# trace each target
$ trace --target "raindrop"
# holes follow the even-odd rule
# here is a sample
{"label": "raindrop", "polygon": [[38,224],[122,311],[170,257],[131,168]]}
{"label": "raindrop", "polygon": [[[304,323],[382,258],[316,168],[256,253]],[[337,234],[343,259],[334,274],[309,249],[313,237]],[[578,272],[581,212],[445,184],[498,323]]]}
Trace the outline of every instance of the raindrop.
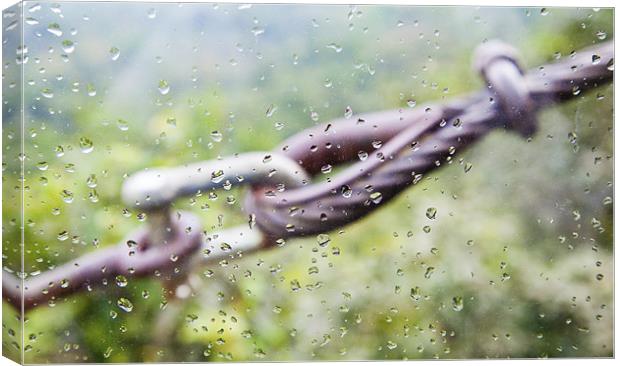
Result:
{"label": "raindrop", "polygon": [[150,19],[155,19],[157,15],[157,12],[155,8],[149,8],[147,12],[147,17]]}
{"label": "raindrop", "polygon": [[600,40],[602,40],[606,39],[607,35],[607,33],[603,31],[599,31],[596,33],[596,37]]}
{"label": "raindrop", "polygon": [[129,128],[129,124],[126,120],[120,119],[118,119],[117,122],[117,127],[122,131],[127,131]]}
{"label": "raindrop", "polygon": [[43,161],[38,163],[37,164],[37,168],[42,171],[46,171],[47,170],[49,166],[47,162]]}
{"label": "raindrop", "polygon": [[431,277],[435,269],[434,267],[428,267],[425,272],[424,277],[428,279]]}
{"label": "raindrop", "polygon": [[222,181],[224,177],[224,173],[222,170],[218,170],[211,173],[211,181],[214,183],[218,183]]}
{"label": "raindrop", "polygon": [[63,33],[58,23],[52,23],[48,25],[47,31],[58,37],[62,36]]}
{"label": "raindrop", "polygon": [[[115,278],[116,285],[119,287],[126,287],[128,283],[128,281],[126,277],[122,275],[117,275]],[[125,310],[124,308],[123,310]]]}
{"label": "raindrop", "polygon": [[119,297],[117,301],[117,306],[121,309],[126,312],[130,312],[133,310],[133,306],[132,302],[128,299],[123,297]]}
{"label": "raindrop", "polygon": [[90,97],[96,96],[97,92],[95,86],[93,84],[89,83],[88,85],[87,83],[87,92],[88,96],[92,96]]}
{"label": "raindrop", "polygon": [[97,187],[97,179],[95,175],[96,174],[91,174],[87,177],[86,184],[89,188],[93,188]]}
{"label": "raindrop", "polygon": [[452,298],[452,307],[454,311],[460,312],[464,307],[464,302],[462,297],[458,296]]}
{"label": "raindrop", "polygon": [[87,154],[88,153],[92,152],[94,150],[94,146],[93,142],[89,139],[85,137],[81,137],[79,141],[80,149],[82,152]]}
{"label": "raindrop", "polygon": [[268,118],[272,117],[272,116],[275,112],[277,110],[277,106],[276,106],[273,104],[272,104],[267,108],[266,113],[266,117]]}
{"label": "raindrop", "polygon": [[431,220],[436,218],[437,210],[437,209],[433,207],[429,207],[426,211],[426,217]]}
{"label": "raindrop", "polygon": [[319,234],[317,237],[317,243],[318,243],[320,247],[324,247],[328,245],[331,240],[328,234]]}
{"label": "raindrop", "polygon": [[332,49],[337,53],[340,53],[342,51],[342,47],[335,43],[331,43],[326,46],[326,47]]}
{"label": "raindrop", "polygon": [[161,94],[164,95],[168,94],[170,90],[170,87],[167,81],[162,79],[162,80],[159,81],[158,85],[158,89]]}
{"label": "raindrop", "polygon": [[120,54],[120,50],[116,47],[111,47],[109,51],[109,52],[111,59],[111,60],[115,61],[119,58]]}
{"label": "raindrop", "polygon": [[258,36],[263,34],[265,33],[265,29],[261,27],[257,26],[254,26],[251,31],[254,36]]}
{"label": "raindrop", "polygon": [[602,58],[598,55],[594,54],[592,56],[592,64],[596,65],[596,64],[600,63],[601,59]]}
{"label": "raindrop", "polygon": [[57,239],[60,241],[64,241],[68,239],[69,237],[69,233],[66,231],[62,231],[57,235]]}
{"label": "raindrop", "polygon": [[545,16],[549,14],[549,10],[546,8],[542,8],[540,11],[541,16]]}
{"label": "raindrop", "polygon": [[46,98],[53,98],[54,96],[54,94],[52,90],[48,88],[45,88],[41,90],[41,95]]}
{"label": "raindrop", "polygon": [[68,54],[72,53],[75,49],[75,46],[73,42],[69,40],[66,40],[62,41],[62,48],[64,52]]}
{"label": "raindrop", "polygon": [[415,301],[419,301],[421,298],[421,289],[417,286],[413,288],[411,288],[410,293],[410,297]]}
{"label": "raindrop", "polygon": [[216,142],[221,142],[223,138],[223,137],[222,133],[216,130],[217,131],[212,131],[210,134],[211,139]]}
{"label": "raindrop", "polygon": [[568,139],[569,143],[574,144],[578,143],[577,142],[577,138],[578,138],[576,133],[572,131],[568,133]]}
{"label": "raindrop", "polygon": [[370,200],[375,204],[379,204],[382,200],[382,194],[379,192],[374,192],[369,195]]}
{"label": "raindrop", "polygon": [[351,107],[349,106],[348,105],[345,109],[344,117],[347,119],[351,118],[353,114],[353,111]]}
{"label": "raindrop", "polygon": [[69,203],[71,203],[73,200],[74,196],[72,192],[68,190],[64,189],[66,190],[62,190],[61,195],[62,198],[64,202]]}

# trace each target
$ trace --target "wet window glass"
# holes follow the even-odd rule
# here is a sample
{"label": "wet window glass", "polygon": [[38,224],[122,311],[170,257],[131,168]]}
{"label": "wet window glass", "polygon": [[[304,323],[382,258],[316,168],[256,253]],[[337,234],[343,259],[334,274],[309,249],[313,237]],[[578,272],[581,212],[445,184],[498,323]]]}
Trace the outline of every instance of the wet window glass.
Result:
{"label": "wet window glass", "polygon": [[609,357],[613,355],[613,9],[597,8],[448,7],[114,2],[26,2],[3,11],[3,135],[2,160],[3,356],[27,363],[83,363],[454,359],[569,357]]}

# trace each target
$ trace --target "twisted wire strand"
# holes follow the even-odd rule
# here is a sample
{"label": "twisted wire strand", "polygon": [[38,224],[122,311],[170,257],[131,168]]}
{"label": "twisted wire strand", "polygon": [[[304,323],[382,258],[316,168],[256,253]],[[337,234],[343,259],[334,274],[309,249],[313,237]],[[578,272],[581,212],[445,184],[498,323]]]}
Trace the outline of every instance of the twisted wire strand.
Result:
{"label": "twisted wire strand", "polygon": [[[540,67],[520,76],[513,72],[521,69],[505,45],[491,42],[483,46],[481,71],[486,78],[488,72],[494,76],[487,82],[490,87],[466,99],[450,103],[443,107],[429,107],[422,111],[405,113],[397,119],[394,114],[370,128],[357,131],[351,121],[343,122],[340,131],[349,130],[350,136],[324,133],[331,124],[315,127],[310,134],[305,133],[294,136],[285,142],[285,147],[296,146],[296,149],[284,148],[284,153],[304,166],[309,174],[316,176],[319,170],[316,161],[332,165],[342,164],[356,158],[355,149],[335,149],[330,153],[326,147],[315,156],[312,148],[319,146],[346,146],[349,139],[355,139],[355,148],[373,150],[372,142],[387,137],[389,141],[384,146],[372,153],[372,160],[359,162],[346,169],[329,182],[309,185],[284,191],[274,196],[265,196],[259,186],[245,198],[246,211],[255,216],[257,224],[271,239],[310,235],[326,232],[360,219],[395,197],[406,188],[419,180],[421,176],[443,165],[456,152],[461,151],[497,127],[517,129],[525,136],[531,135],[536,127],[533,113],[548,104],[573,98],[585,91],[613,79],[613,44],[607,43],[584,50],[562,62]],[[528,105],[510,105],[518,96],[514,93],[524,89],[527,98],[517,101]],[[373,122],[373,115],[359,119]],[[403,151],[408,144],[413,144],[416,148]],[[493,63],[498,59],[511,61]],[[512,79],[504,77],[512,72]]]}

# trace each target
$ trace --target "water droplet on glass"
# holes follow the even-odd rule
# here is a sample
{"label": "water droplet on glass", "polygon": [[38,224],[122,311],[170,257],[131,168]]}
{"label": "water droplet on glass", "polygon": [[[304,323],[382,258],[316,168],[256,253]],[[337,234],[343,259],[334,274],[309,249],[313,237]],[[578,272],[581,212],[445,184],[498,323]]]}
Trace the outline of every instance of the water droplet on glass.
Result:
{"label": "water droplet on glass", "polygon": [[89,188],[93,188],[97,187],[97,179],[95,175],[96,174],[91,174],[87,177],[86,184]]}
{"label": "water droplet on glass", "polygon": [[424,277],[428,279],[430,278],[433,273],[435,269],[434,267],[428,267],[425,272]]}
{"label": "water droplet on glass", "polygon": [[602,58],[598,55],[594,54],[592,56],[592,64],[596,65],[596,64],[600,63],[601,59]]}
{"label": "water droplet on glass", "polygon": [[128,281],[126,277],[122,275],[117,275],[115,278],[116,285],[119,287],[126,287],[128,283]]}
{"label": "water droplet on glass", "polygon": [[61,156],[65,155],[65,149],[61,146],[59,145],[54,148],[54,152],[55,152],[57,157],[61,157]]}
{"label": "water droplet on glass", "polygon": [[606,39],[607,35],[607,33],[603,31],[599,31],[596,33],[596,37],[600,40],[602,40]]}
{"label": "water droplet on glass", "polygon": [[342,51],[342,47],[335,43],[331,43],[326,46],[326,47],[332,49],[337,53],[340,53]]}
{"label": "water droplet on glass", "polygon": [[543,16],[545,16],[549,14],[549,10],[547,8],[543,8],[540,10],[540,14]]}
{"label": "water droplet on glass", "polygon": [[43,161],[38,163],[37,164],[37,168],[42,171],[46,171],[47,170],[49,166],[47,162]]}
{"label": "water droplet on glass", "polygon": [[382,194],[379,192],[372,192],[369,197],[371,201],[375,204],[379,204],[382,200]]}
{"label": "water droplet on glass", "polygon": [[272,104],[267,108],[266,113],[266,117],[268,118],[272,117],[272,116],[275,112],[277,110],[277,106],[276,106],[273,104]]}
{"label": "water droplet on glass", "polygon": [[150,19],[155,19],[157,15],[157,12],[155,8],[149,8],[147,12],[147,17]]}
{"label": "water droplet on glass", "polygon": [[318,235],[317,236],[317,243],[318,243],[320,247],[324,247],[328,245],[331,240],[328,234],[320,234]]}
{"label": "water droplet on glass", "polygon": [[212,131],[210,134],[211,139],[216,142],[221,142],[223,138],[223,137],[222,133],[216,130],[217,131]]}
{"label": "water droplet on glass", "polygon": [[265,33],[265,29],[261,27],[257,26],[254,26],[251,31],[254,36],[258,36],[263,34]]}
{"label": "water droplet on glass", "polygon": [[62,198],[64,202],[69,203],[70,203],[73,201],[73,197],[74,197],[72,192],[65,189],[66,190],[62,190],[61,195]]}
{"label": "water droplet on glass", "polygon": [[93,151],[94,150],[94,146],[93,142],[89,139],[85,137],[81,137],[79,141],[80,149],[83,153],[89,153]]}
{"label": "water droplet on glass", "polygon": [[426,217],[429,219],[435,219],[436,217],[437,209],[433,207],[429,207],[426,211]]}
{"label": "water droplet on glass", "polygon": [[568,133],[568,139],[569,143],[574,144],[578,143],[577,142],[578,137],[576,133],[572,131]]}
{"label": "water droplet on glass", "polygon": [[87,95],[91,97],[92,97],[96,96],[97,92],[95,87],[92,83],[88,83],[86,87],[87,91]]}
{"label": "water droplet on glass", "polygon": [[53,98],[54,96],[54,95],[53,91],[49,88],[45,88],[41,90],[41,95],[46,98]]}
{"label": "water droplet on glass", "polygon": [[69,237],[69,233],[66,231],[62,231],[57,235],[57,239],[60,241],[64,241],[68,239]]}
{"label": "water droplet on glass", "polygon": [[413,288],[411,288],[410,293],[410,297],[415,301],[419,301],[421,298],[421,289],[417,286]]}
{"label": "water droplet on glass", "polygon": [[119,58],[120,54],[120,50],[116,47],[111,47],[109,51],[109,52],[111,59],[111,60],[115,61]]}
{"label": "water droplet on glass", "polygon": [[345,109],[344,117],[347,119],[351,118],[353,115],[353,111],[351,107],[349,106],[348,105]]}
{"label": "water droplet on glass", "polygon": [[62,36],[63,33],[58,23],[52,23],[48,25],[47,31],[54,35],[58,37]]}
{"label": "water droplet on glass", "polygon": [[75,46],[73,42],[69,40],[66,40],[62,41],[62,48],[64,52],[68,54],[72,53],[75,49]]}
{"label": "water droplet on glass", "polygon": [[118,119],[117,122],[117,127],[122,131],[127,131],[129,128],[129,124],[126,120],[120,119]]}
{"label": "water droplet on glass", "polygon": [[218,170],[211,173],[211,181],[214,183],[218,183],[222,181],[224,177],[224,173],[222,170]]}
{"label": "water droplet on glass", "polygon": [[134,306],[133,306],[132,302],[128,299],[123,297],[119,297],[117,301],[117,306],[121,309],[126,312],[130,312],[132,311]]}
{"label": "water droplet on glass", "polygon": [[158,85],[158,89],[161,94],[164,95],[168,94],[170,90],[170,87],[167,81],[162,79],[162,80],[159,81]]}
{"label": "water droplet on glass", "polygon": [[452,307],[454,311],[460,312],[464,307],[464,302],[462,297],[458,296],[452,298]]}

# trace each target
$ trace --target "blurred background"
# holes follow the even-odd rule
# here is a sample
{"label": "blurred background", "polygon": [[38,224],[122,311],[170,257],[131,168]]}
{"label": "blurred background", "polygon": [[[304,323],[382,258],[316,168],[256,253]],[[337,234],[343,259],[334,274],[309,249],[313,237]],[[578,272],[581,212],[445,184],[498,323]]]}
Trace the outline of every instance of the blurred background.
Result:
{"label": "blurred background", "polygon": [[[26,363],[92,362],[398,359],[613,356],[612,179],[613,89],[609,85],[539,113],[540,130],[529,142],[508,131],[497,131],[422,182],[365,219],[330,234],[330,246],[320,247],[315,238],[289,240],[284,247],[245,256],[224,266],[214,263],[191,275],[195,290],[184,301],[168,302],[157,279],[131,279],[125,288],[114,284],[44,304],[26,314],[24,331]],[[397,108],[423,108],[425,103],[449,99],[483,87],[480,77],[470,68],[473,48],[484,40],[498,38],[517,46],[528,69],[613,37],[612,9],[295,5],[242,5],[78,2],[24,3],[24,50],[11,40],[4,42],[3,269],[10,272],[19,269],[19,95],[23,91],[25,104],[25,272],[32,276],[105,246],[116,244],[144,222],[120,200],[120,188],[127,175],[146,167],[179,165],[247,151],[274,149],[283,139],[313,125],[342,116],[349,105],[354,113]],[[174,208],[192,210],[209,229],[247,223],[240,209],[244,190],[234,190],[177,201]],[[21,333],[17,311],[3,301],[3,354],[15,357]],[[134,308],[128,313],[116,306],[120,297],[131,299]],[[24,61],[22,90],[16,62]],[[438,210],[434,220],[425,215],[428,207]],[[4,18],[5,39],[10,21]]]}

